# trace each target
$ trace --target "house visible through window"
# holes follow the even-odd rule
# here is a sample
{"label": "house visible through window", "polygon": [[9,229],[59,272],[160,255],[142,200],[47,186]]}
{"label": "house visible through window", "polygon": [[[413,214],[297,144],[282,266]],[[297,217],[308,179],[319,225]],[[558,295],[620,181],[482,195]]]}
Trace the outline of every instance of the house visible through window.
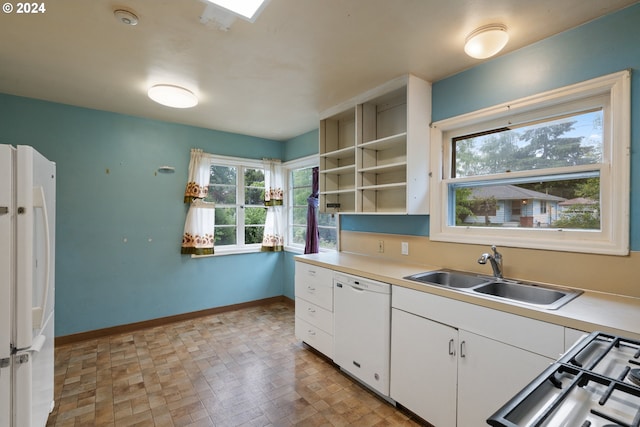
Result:
{"label": "house visible through window", "polygon": [[[453,138],[455,162],[452,169],[455,173],[454,177],[469,177],[510,173],[521,171],[535,172],[542,171],[545,175],[510,184],[490,182],[451,186],[455,189],[456,225],[559,228],[600,229],[600,179],[598,169],[584,171],[576,166],[601,164],[603,147],[603,109],[599,108],[595,110],[527,123],[473,135]],[[572,206],[560,205],[564,201],[580,197],[598,207],[577,217]],[[555,215],[547,214],[547,204],[551,205]],[[546,170],[556,169],[553,174],[547,175]]]}
{"label": "house visible through window", "polygon": [[629,200],[629,113],[630,109],[629,72],[622,72],[463,116],[434,123],[432,135],[432,157],[440,159],[441,169],[432,181],[432,208],[430,236],[432,240],[459,241],[471,243],[496,244],[586,252],[628,254]]}

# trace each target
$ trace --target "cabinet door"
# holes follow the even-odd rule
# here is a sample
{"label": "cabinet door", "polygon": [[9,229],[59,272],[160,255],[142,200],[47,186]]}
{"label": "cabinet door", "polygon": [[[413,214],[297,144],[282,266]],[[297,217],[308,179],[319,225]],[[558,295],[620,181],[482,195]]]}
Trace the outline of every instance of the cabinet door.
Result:
{"label": "cabinet door", "polygon": [[457,329],[396,309],[392,309],[391,377],[390,394],[393,399],[435,426],[456,426],[456,397]]}
{"label": "cabinet door", "polygon": [[460,329],[459,334],[458,385],[458,427],[475,427],[486,424],[486,419],[504,404],[551,364],[553,360],[512,346],[465,331]]}

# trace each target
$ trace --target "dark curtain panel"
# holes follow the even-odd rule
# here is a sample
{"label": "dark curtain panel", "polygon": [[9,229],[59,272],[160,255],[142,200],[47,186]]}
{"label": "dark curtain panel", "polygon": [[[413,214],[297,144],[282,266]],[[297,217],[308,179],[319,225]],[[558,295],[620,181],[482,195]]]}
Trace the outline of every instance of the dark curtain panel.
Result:
{"label": "dark curtain panel", "polygon": [[317,212],[319,205],[319,168],[315,166],[312,170],[312,193],[307,199],[308,205],[307,220],[306,241],[304,253],[306,254],[319,252],[319,234],[317,218]]}

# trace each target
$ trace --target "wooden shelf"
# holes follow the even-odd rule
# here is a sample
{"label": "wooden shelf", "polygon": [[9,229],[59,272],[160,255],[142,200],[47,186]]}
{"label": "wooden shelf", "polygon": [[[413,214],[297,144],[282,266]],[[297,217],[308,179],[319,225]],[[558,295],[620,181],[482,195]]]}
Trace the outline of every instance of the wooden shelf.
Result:
{"label": "wooden shelf", "polygon": [[351,164],[353,165],[349,165],[320,171],[321,174],[333,174],[340,175],[352,173],[355,171],[355,164]]}
{"label": "wooden shelf", "polygon": [[320,160],[320,208],[322,212],[342,212],[427,214],[429,210],[428,201],[429,173],[429,143],[431,112],[431,87],[429,83],[411,75],[406,75],[371,90],[321,114],[319,150]]}
{"label": "wooden shelf", "polygon": [[345,158],[350,156],[354,156],[354,153],[355,147],[347,147],[338,150],[332,151],[325,153],[321,153],[320,156],[326,158]]}
{"label": "wooden shelf", "polygon": [[377,191],[382,190],[386,190],[402,188],[406,188],[406,184],[407,183],[404,182],[400,183],[395,183],[376,185],[371,185],[359,187],[356,189],[361,190],[372,190]]}
{"label": "wooden shelf", "polygon": [[357,148],[363,148],[375,150],[386,150],[394,147],[406,141],[407,136],[407,132],[403,132],[401,133],[379,139],[359,144]]}
{"label": "wooden shelf", "polygon": [[375,166],[368,167],[364,168],[360,168],[358,171],[361,173],[381,173],[394,172],[406,170],[407,165],[407,161],[403,162],[400,162]]}

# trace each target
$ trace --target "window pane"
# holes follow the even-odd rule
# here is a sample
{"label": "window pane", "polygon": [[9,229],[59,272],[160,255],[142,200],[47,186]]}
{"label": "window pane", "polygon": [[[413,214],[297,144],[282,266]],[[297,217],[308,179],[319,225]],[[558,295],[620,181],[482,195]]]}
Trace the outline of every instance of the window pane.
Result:
{"label": "window pane", "polygon": [[254,188],[245,188],[245,203],[249,205],[264,205],[264,196],[265,192],[264,187],[260,188]]}
{"label": "window pane", "polygon": [[337,219],[336,215],[329,213],[319,213],[318,216],[318,222],[320,226],[331,227],[337,227]]}
{"label": "window pane", "polygon": [[245,229],[245,244],[249,244],[262,243],[263,240],[264,228],[263,226],[246,226]]}
{"label": "window pane", "polygon": [[600,230],[600,179],[597,173],[590,173],[574,179],[561,179],[520,183],[503,182],[499,184],[464,186],[450,185],[455,195],[455,225],[462,226],[546,228],[557,229],[579,229]]}
{"label": "window pane", "polygon": [[294,206],[306,206],[307,204],[307,198],[310,196],[311,192],[311,187],[303,187],[301,188],[295,188],[293,191],[293,202]]}
{"label": "window pane", "polygon": [[218,185],[209,185],[209,194],[206,201],[211,201],[216,203],[220,205],[229,204],[236,204],[236,186]]}
{"label": "window pane", "polygon": [[320,248],[331,249],[337,249],[337,228],[328,228],[320,226],[319,228],[320,244]]}
{"label": "window pane", "polygon": [[307,214],[307,207],[294,207],[293,210],[293,224],[298,225],[302,225],[306,224]]}
{"label": "window pane", "polygon": [[266,218],[267,210],[262,207],[249,207],[245,209],[245,225],[264,225]]}
{"label": "window pane", "polygon": [[216,225],[215,230],[215,245],[219,246],[228,245],[236,245],[236,226],[222,226]]}
{"label": "window pane", "polygon": [[222,225],[236,225],[236,208],[230,208],[216,207],[215,212],[215,224],[216,228]]}
{"label": "window pane", "polygon": [[453,141],[455,177],[460,177],[570,166],[601,163],[602,159],[603,135],[603,110],[598,110],[579,114],[532,123],[457,138]]}
{"label": "window pane", "polygon": [[264,192],[265,182],[264,171],[261,169],[255,169],[247,168],[244,173],[245,181],[245,199],[244,203],[250,205],[264,205]]}
{"label": "window pane", "polygon": [[292,235],[293,243],[295,244],[299,244],[304,245],[306,242],[306,225],[304,226],[293,226],[293,231]]}
{"label": "window pane", "polygon": [[237,174],[237,168],[235,167],[216,165],[212,165],[211,168],[210,185],[216,185],[223,184],[236,186],[237,179],[236,181]]}
{"label": "window pane", "polygon": [[297,169],[292,172],[292,183],[293,187],[300,187],[307,186],[311,189],[312,181],[312,168],[305,168],[301,169]]}

